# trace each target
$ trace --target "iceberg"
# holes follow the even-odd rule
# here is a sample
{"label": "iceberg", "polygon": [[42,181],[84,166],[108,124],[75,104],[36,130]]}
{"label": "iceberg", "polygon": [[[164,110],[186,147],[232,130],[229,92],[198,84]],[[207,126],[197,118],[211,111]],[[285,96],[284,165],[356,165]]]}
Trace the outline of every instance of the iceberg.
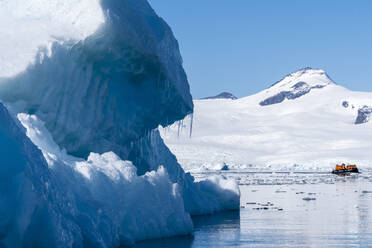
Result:
{"label": "iceberg", "polygon": [[[7,247],[116,247],[140,240],[193,233],[193,226],[190,215],[212,213],[218,211],[239,209],[240,192],[236,182],[220,177],[214,177],[197,183],[190,173],[186,173],[164,143],[157,129],[159,125],[165,127],[193,113],[193,104],[177,41],[168,25],[158,17],[146,0],[104,0],[100,1],[76,0],[59,1],[31,0],[25,4],[15,1],[0,1],[0,12],[6,24],[0,31],[3,35],[12,34],[9,40],[0,46],[7,58],[1,58],[5,65],[0,68],[0,99],[9,110],[0,105],[0,146],[2,150],[0,174],[3,179],[0,185],[0,245]],[[22,28],[26,22],[29,28]]]}
{"label": "iceberg", "polygon": [[191,233],[193,226],[189,213],[185,212],[183,201],[178,184],[172,183],[164,167],[159,167],[157,171],[149,172],[142,176],[137,176],[136,169],[131,162],[122,160],[112,152],[100,155],[92,152],[87,160],[78,159],[68,155],[51,142],[50,136],[40,120],[33,116],[19,113],[18,117],[26,128],[27,134],[39,147],[43,147],[41,151],[34,145],[26,135],[20,124],[14,121],[5,108],[1,104],[0,115],[0,142],[2,149],[1,175],[2,179],[0,190],[1,194],[1,217],[0,228],[2,244],[8,247],[96,247],[118,246],[124,244],[130,244],[139,239],[153,238]]}

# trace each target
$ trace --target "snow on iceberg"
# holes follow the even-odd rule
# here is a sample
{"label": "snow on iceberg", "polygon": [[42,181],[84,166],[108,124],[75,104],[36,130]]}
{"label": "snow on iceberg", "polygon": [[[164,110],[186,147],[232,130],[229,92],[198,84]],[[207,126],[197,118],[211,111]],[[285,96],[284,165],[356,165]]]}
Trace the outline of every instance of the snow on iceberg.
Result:
{"label": "snow on iceberg", "polygon": [[96,31],[101,24],[104,23],[104,15],[98,0],[68,0],[62,1],[40,0],[36,1],[32,0],[25,1],[21,0],[2,0],[0,3],[0,33],[1,37],[7,37],[0,40],[0,47],[1,51],[0,56],[0,77],[6,77],[13,76],[25,70],[27,66],[35,60],[35,55],[41,45],[49,48],[53,42],[62,42],[68,40],[79,40],[84,39]]}
{"label": "snow on iceberg", "polygon": [[[29,193],[30,186],[18,190],[17,185],[40,184],[39,190],[30,193],[29,199],[38,199],[26,204],[26,200],[18,202],[16,206],[30,208],[23,212],[33,217],[18,214],[9,215],[3,211],[0,216],[10,220],[2,225],[0,240],[5,246],[70,247],[113,247],[143,239],[190,233],[193,229],[189,214],[204,214],[227,209],[238,209],[240,195],[236,183],[223,179],[204,182],[194,182],[194,178],[183,170],[175,157],[165,145],[156,128],[160,125],[167,126],[193,112],[193,105],[177,42],[167,24],[157,16],[146,0],[103,0],[99,2],[99,12],[95,1],[87,7],[88,1],[30,1],[15,15],[5,15],[1,17],[13,24],[11,32],[16,34],[13,38],[20,46],[0,46],[1,51],[8,52],[10,57],[0,76],[0,99],[9,106],[25,127],[32,142],[22,134],[23,140],[31,146],[26,149],[38,155],[24,157],[25,164],[19,161],[19,168],[28,171],[28,176],[13,187],[4,184],[2,190],[8,194],[9,199],[18,197],[15,192]],[[5,13],[14,7],[10,1],[0,1],[0,11]],[[21,222],[22,228],[6,231],[8,223]],[[30,36],[29,30],[21,28],[25,22],[41,37]],[[59,12],[73,15],[65,19],[55,17],[56,5]],[[16,158],[4,156],[4,161],[9,162]],[[30,40],[30,44],[21,45],[26,38]],[[42,16],[33,15],[41,10]],[[39,202],[35,207],[32,202]]]}

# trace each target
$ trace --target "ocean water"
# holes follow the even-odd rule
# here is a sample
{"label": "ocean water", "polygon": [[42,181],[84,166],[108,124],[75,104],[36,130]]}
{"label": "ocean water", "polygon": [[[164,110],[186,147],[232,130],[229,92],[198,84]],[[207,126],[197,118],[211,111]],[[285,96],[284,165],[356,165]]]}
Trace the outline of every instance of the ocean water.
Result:
{"label": "ocean water", "polygon": [[[297,247],[372,247],[372,173],[367,171],[357,175],[343,177],[325,173],[301,172],[303,173],[285,172],[277,173],[267,172],[263,173],[235,172],[223,172],[228,177],[235,177],[240,183],[241,195],[241,211],[223,213],[207,216],[194,217],[195,231],[193,235],[168,239],[154,240],[139,243],[134,247]],[[203,177],[208,175],[197,175]]]}

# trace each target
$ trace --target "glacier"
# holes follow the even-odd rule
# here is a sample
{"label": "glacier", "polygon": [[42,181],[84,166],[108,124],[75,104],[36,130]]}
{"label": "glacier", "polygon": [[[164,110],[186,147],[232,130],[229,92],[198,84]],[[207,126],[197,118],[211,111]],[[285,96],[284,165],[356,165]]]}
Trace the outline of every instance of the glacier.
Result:
{"label": "glacier", "polygon": [[1,35],[8,35],[9,39],[0,44],[3,64],[0,68],[0,99],[6,107],[1,104],[2,118],[0,124],[4,126],[0,142],[4,153],[1,159],[1,175],[8,179],[1,184],[0,245],[7,247],[116,247],[140,240],[192,233],[193,227],[190,215],[212,213],[218,211],[239,209],[240,192],[236,182],[222,177],[213,177],[203,181],[196,181],[189,173],[185,173],[175,157],[164,143],[157,128],[161,126],[166,127],[192,113],[194,108],[177,41],[167,24],[158,17],[146,0],[59,1],[31,0],[24,4],[19,1],[0,1],[0,8],[3,25],[0,30]]}
{"label": "glacier", "polygon": [[[357,164],[361,170],[369,168],[372,161],[371,151],[372,147],[369,141],[372,137],[370,116],[371,116],[372,92],[355,92],[336,84],[327,74],[324,70],[318,69],[304,68],[290,74],[268,88],[256,94],[234,100],[224,99],[194,100],[195,105],[193,127],[193,135],[191,139],[185,131],[178,130],[188,130],[188,120],[182,121],[182,129],[176,124],[161,130],[161,134],[166,144],[177,157],[185,170],[194,173],[209,171],[220,171],[225,165],[232,170],[263,171],[331,171],[336,163],[346,163]],[[283,99],[275,97],[284,95]]]}

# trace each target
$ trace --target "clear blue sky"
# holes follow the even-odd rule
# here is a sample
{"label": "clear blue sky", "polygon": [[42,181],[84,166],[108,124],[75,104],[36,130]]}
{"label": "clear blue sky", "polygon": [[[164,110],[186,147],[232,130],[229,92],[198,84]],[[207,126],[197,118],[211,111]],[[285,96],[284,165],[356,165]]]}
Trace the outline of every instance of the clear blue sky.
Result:
{"label": "clear blue sky", "polygon": [[173,30],[178,40],[194,98],[214,95],[223,91],[229,91],[239,97],[250,95],[264,89],[287,74],[296,70],[307,66],[324,69],[335,82],[352,90],[367,91],[372,91],[372,1],[366,0],[318,0],[312,1],[288,0],[149,0],[157,13],[166,20]]}

